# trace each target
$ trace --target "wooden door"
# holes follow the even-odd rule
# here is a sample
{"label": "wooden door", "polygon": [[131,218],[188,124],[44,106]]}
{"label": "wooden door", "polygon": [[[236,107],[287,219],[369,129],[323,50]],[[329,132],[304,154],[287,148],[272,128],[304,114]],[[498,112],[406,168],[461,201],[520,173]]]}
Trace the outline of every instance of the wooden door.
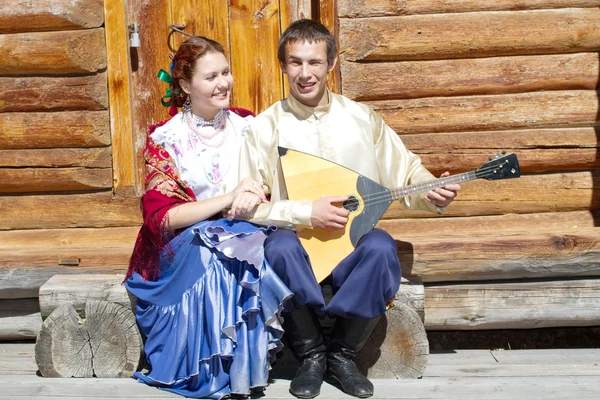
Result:
{"label": "wooden door", "polygon": [[140,28],[141,47],[131,50],[131,73],[133,121],[133,129],[137,154],[137,172],[139,177],[143,176],[142,150],[148,125],[168,118],[168,110],[159,102],[168,85],[157,78],[159,69],[169,71],[171,48],[176,49],[187,36],[171,31],[168,25],[176,25],[189,34],[206,36],[222,44],[230,61],[234,78],[232,105],[249,109],[257,113],[284,97],[286,90],[284,80],[277,61],[276,51],[280,33],[295,19],[313,17],[311,0],[129,0],[127,4],[127,18],[130,23],[136,22]]}

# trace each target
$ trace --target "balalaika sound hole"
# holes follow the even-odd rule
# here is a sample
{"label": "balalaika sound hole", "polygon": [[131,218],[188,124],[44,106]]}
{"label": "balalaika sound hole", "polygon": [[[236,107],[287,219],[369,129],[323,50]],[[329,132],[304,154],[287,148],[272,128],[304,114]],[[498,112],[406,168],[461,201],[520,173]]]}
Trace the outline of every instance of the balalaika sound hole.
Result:
{"label": "balalaika sound hole", "polygon": [[356,196],[352,195],[349,195],[347,200],[342,204],[344,209],[345,209],[351,212],[355,212],[359,207],[359,200]]}

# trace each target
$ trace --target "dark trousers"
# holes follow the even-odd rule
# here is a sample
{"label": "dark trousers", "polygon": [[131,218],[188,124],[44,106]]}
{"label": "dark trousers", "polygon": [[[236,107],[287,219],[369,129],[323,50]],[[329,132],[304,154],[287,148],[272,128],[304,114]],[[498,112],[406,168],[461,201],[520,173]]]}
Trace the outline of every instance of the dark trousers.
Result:
{"label": "dark trousers", "polygon": [[292,301],[287,303],[285,311],[291,311],[308,306],[314,308],[319,315],[326,313],[345,318],[373,318],[382,315],[389,301],[393,299],[400,285],[401,273],[395,242],[391,236],[382,230],[376,228],[362,237],[354,251],[337,265],[330,277],[333,295],[326,307],[320,285],[313,274],[309,258],[294,231],[279,229],[270,234],[265,243],[265,255],[274,270],[294,294]]}

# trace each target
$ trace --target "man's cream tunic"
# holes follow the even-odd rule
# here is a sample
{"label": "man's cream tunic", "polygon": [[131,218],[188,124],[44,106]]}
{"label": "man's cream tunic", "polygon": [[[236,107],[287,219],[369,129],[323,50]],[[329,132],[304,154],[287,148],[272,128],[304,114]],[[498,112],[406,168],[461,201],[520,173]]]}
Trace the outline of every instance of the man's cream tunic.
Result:
{"label": "man's cream tunic", "polygon": [[[312,199],[297,201],[288,200],[279,166],[278,145],[324,158],[353,170],[389,188],[396,188],[436,178],[421,164],[420,158],[408,150],[394,131],[370,107],[329,91],[329,104],[315,108],[307,107],[291,96],[276,103],[255,118],[245,130],[239,163],[239,178],[249,176],[264,183],[265,190],[271,192],[271,204],[261,204],[251,221],[261,224],[274,224],[281,227],[294,228],[299,225],[311,227]],[[423,209],[438,213],[442,211],[424,200],[424,194],[407,197],[403,201],[407,207]],[[333,197],[346,193],[331,193]]]}

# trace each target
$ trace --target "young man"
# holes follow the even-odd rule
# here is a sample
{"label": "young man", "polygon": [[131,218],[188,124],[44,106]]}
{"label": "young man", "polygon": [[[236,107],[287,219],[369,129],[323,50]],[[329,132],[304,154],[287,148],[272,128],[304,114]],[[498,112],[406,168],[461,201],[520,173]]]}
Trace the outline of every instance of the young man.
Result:
{"label": "young man", "polygon": [[[344,392],[360,398],[373,396],[373,384],[359,372],[353,361],[399,288],[401,273],[395,242],[390,235],[376,228],[361,239],[353,252],[334,269],[330,277],[333,296],[326,306],[321,288],[312,271],[309,259],[293,229],[304,226],[320,229],[343,229],[348,220],[349,212],[335,205],[348,197],[328,197],[298,201],[287,200],[282,174],[278,167],[278,145],[319,156],[349,168],[389,188],[395,188],[436,178],[422,166],[419,157],[407,150],[396,134],[368,107],[327,90],[327,75],[337,63],[336,39],[322,24],[309,20],[299,20],[290,25],[279,41],[278,56],[281,67],[289,80],[290,94],[288,98],[278,102],[259,115],[247,131],[240,165],[245,173],[262,182],[271,194],[271,203],[258,206],[252,221],[263,224],[274,224],[291,229],[280,229],[270,234],[265,244],[265,255],[275,271],[295,294],[284,315],[284,327],[290,344],[301,363],[289,391],[300,399],[318,396],[324,378],[341,387]],[[408,207],[424,209],[439,213],[455,198],[460,185],[449,185],[422,195],[416,195],[403,200]],[[324,341],[318,317],[325,313],[336,316],[336,321],[328,345]]]}

